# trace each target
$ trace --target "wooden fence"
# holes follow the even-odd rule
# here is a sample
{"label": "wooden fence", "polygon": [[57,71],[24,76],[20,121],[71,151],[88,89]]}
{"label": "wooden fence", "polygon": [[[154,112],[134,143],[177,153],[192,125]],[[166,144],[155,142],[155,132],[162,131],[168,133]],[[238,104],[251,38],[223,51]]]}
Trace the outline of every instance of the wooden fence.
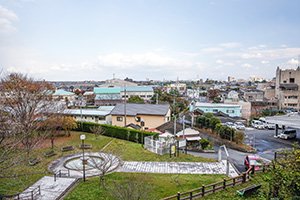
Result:
{"label": "wooden fence", "polygon": [[255,170],[255,166],[250,167],[247,171],[238,176],[231,178],[227,179],[223,178],[225,179],[222,181],[207,185],[201,185],[203,186],[186,192],[181,193],[179,192],[175,195],[164,198],[161,200],[191,200],[195,198],[199,198],[209,194],[224,190],[229,187],[233,187],[233,186],[247,182],[250,178],[250,174],[254,174],[256,172],[254,171],[261,171],[265,172],[269,166],[268,165],[264,165],[258,170]]}
{"label": "wooden fence", "polygon": [[36,199],[36,196],[41,194],[41,190],[40,186],[37,187],[27,192],[22,192],[17,194],[11,195],[7,195],[1,196],[0,194],[0,199],[6,200],[10,199],[19,200],[27,199],[25,200],[32,200]]}

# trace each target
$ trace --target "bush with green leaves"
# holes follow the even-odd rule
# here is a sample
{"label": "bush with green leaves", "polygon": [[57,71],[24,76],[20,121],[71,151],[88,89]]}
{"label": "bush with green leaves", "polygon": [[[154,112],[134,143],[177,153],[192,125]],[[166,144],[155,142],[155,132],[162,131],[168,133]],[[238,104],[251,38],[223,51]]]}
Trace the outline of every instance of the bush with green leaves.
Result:
{"label": "bush with green leaves", "polygon": [[144,142],[144,137],[151,136],[157,137],[159,133],[155,133],[137,130],[121,127],[104,124],[101,124],[89,122],[78,122],[78,127],[75,129],[73,130],[86,132],[91,133],[92,133],[92,127],[99,126],[101,126],[104,130],[104,131],[103,135],[120,139],[127,140],[134,142],[143,144]]}

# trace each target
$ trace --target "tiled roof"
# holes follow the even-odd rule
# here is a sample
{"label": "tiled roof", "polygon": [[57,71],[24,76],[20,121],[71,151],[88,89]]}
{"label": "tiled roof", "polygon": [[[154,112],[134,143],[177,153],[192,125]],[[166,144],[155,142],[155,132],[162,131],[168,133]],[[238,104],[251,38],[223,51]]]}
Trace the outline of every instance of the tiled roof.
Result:
{"label": "tiled roof", "polygon": [[[156,128],[158,130],[164,133],[167,131],[168,132],[173,134],[174,132],[174,121],[170,121],[168,122],[167,122],[163,124]],[[183,125],[180,123],[176,122],[176,132],[178,132],[182,130],[183,130]]]}
{"label": "tiled roof", "polygon": [[[135,116],[139,114],[150,115],[166,115],[169,109],[169,105],[167,104],[126,104],[126,115],[131,116]],[[124,115],[124,104],[117,104],[110,114],[114,115]]]}

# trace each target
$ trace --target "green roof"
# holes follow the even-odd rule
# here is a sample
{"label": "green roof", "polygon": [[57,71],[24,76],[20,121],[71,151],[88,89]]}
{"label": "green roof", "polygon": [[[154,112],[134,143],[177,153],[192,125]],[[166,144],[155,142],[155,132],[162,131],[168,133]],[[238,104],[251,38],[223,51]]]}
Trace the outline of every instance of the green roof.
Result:
{"label": "green roof", "polygon": [[95,87],[94,89],[94,93],[97,94],[120,94],[121,89],[119,87],[109,88],[103,88]]}
{"label": "green roof", "polygon": [[62,89],[58,89],[58,91],[57,89],[53,95],[56,96],[61,96],[74,95],[74,93],[73,92],[69,92]]}

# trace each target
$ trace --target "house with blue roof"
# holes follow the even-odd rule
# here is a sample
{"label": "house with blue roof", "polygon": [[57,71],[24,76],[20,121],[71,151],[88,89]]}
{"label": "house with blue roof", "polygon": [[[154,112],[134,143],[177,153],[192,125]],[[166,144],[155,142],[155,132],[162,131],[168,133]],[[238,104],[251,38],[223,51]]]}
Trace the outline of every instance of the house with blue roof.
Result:
{"label": "house with blue roof", "polygon": [[72,105],[76,104],[75,103],[76,98],[76,94],[72,92],[66,91],[62,89],[59,89],[55,91],[52,95],[53,99],[60,100],[66,102],[67,106]]}

